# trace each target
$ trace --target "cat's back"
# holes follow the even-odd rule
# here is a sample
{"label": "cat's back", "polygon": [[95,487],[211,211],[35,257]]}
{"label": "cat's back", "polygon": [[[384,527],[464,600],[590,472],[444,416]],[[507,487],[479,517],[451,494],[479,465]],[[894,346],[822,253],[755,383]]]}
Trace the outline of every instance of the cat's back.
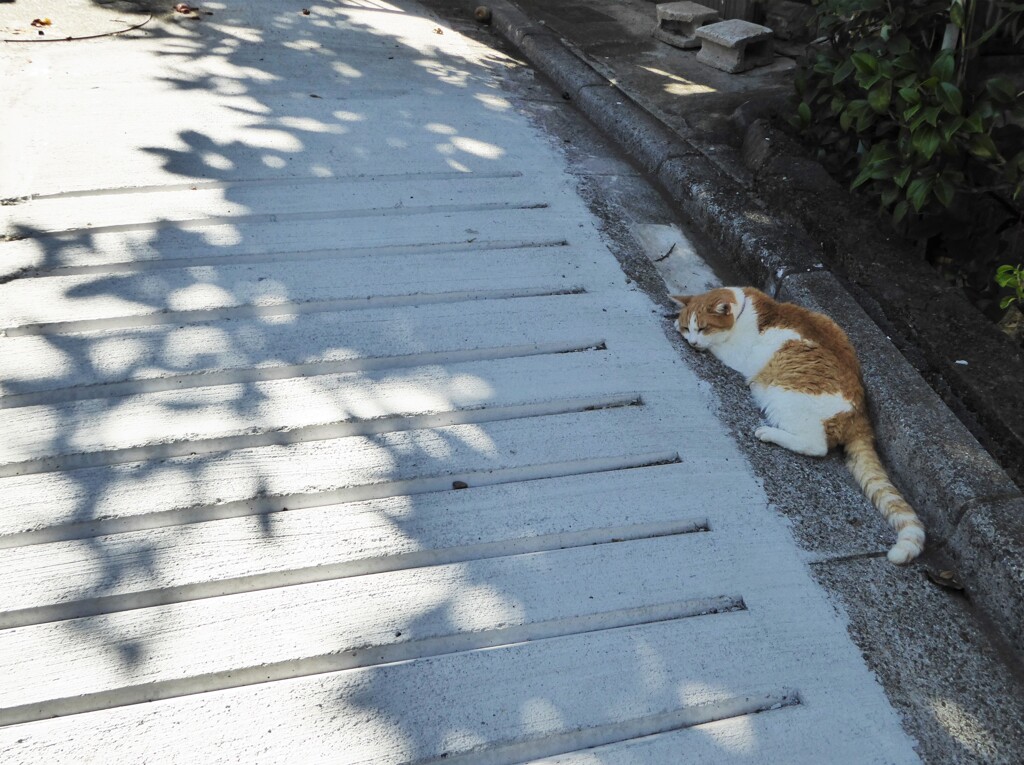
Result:
{"label": "cat's back", "polygon": [[853,347],[844,331],[829,317],[795,304],[778,302],[759,290],[746,287],[745,292],[756,313],[758,332],[763,334],[775,330],[788,330],[796,336],[778,349],[771,361],[758,376],[757,382],[763,385],[772,385],[811,392],[838,392],[852,402],[859,403],[863,395],[859,364]]}

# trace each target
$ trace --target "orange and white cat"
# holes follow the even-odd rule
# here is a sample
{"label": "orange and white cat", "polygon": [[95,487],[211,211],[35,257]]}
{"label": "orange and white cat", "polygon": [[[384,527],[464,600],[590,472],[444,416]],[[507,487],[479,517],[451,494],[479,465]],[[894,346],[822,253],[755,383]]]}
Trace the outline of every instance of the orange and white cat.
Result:
{"label": "orange and white cat", "polygon": [[707,350],[744,377],[769,424],[756,429],[755,437],[805,455],[824,456],[833,446],[844,446],[847,464],[862,489],[897,534],[897,541],[888,553],[888,559],[895,564],[906,564],[922,553],[926,533],[917,515],[891,482],[877,454],[857,357],[845,333],[828,317],[793,304],[780,303],[754,288],[719,288],[698,296],[672,296],[681,309],[676,325],[683,336],[696,349]]}

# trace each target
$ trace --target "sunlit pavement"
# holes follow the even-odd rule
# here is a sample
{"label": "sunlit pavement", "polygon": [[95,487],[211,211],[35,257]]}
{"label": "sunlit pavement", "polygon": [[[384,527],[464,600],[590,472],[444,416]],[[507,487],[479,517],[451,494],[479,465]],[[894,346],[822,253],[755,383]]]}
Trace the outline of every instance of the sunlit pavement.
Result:
{"label": "sunlit pavement", "polygon": [[913,746],[715,411],[715,401],[665,335],[661,311],[619,270],[552,139],[515,107],[503,55],[466,39],[412,3],[356,2],[294,7],[254,1],[203,6],[210,17],[164,16],[121,38],[0,48],[5,84],[10,82],[0,194],[7,241],[0,242],[0,482],[0,663],[0,759],[6,762],[469,762],[748,763],[913,762]]}

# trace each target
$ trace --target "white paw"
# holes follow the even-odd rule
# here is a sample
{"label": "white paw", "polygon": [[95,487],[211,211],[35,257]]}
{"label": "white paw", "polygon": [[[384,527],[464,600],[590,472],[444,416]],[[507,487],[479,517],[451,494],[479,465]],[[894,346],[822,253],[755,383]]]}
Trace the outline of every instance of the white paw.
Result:
{"label": "white paw", "polygon": [[759,426],[754,433],[755,437],[764,442],[772,442],[772,436],[773,428],[766,426]]}

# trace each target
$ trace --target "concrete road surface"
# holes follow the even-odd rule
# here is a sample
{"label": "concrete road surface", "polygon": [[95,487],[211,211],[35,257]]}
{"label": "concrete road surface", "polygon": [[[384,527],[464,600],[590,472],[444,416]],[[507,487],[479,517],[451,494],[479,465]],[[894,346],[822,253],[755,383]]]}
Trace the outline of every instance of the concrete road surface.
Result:
{"label": "concrete road surface", "polygon": [[311,4],[251,0],[205,4],[197,16],[162,12],[124,36],[0,48],[5,92],[0,259],[0,667],[0,760],[6,763],[321,762],[344,763],[915,763],[914,746],[731,435],[716,415],[716,397],[668,334],[663,312],[622,271],[570,174],[562,137],[548,133],[523,110],[506,56],[459,34],[412,2],[375,0]]}

